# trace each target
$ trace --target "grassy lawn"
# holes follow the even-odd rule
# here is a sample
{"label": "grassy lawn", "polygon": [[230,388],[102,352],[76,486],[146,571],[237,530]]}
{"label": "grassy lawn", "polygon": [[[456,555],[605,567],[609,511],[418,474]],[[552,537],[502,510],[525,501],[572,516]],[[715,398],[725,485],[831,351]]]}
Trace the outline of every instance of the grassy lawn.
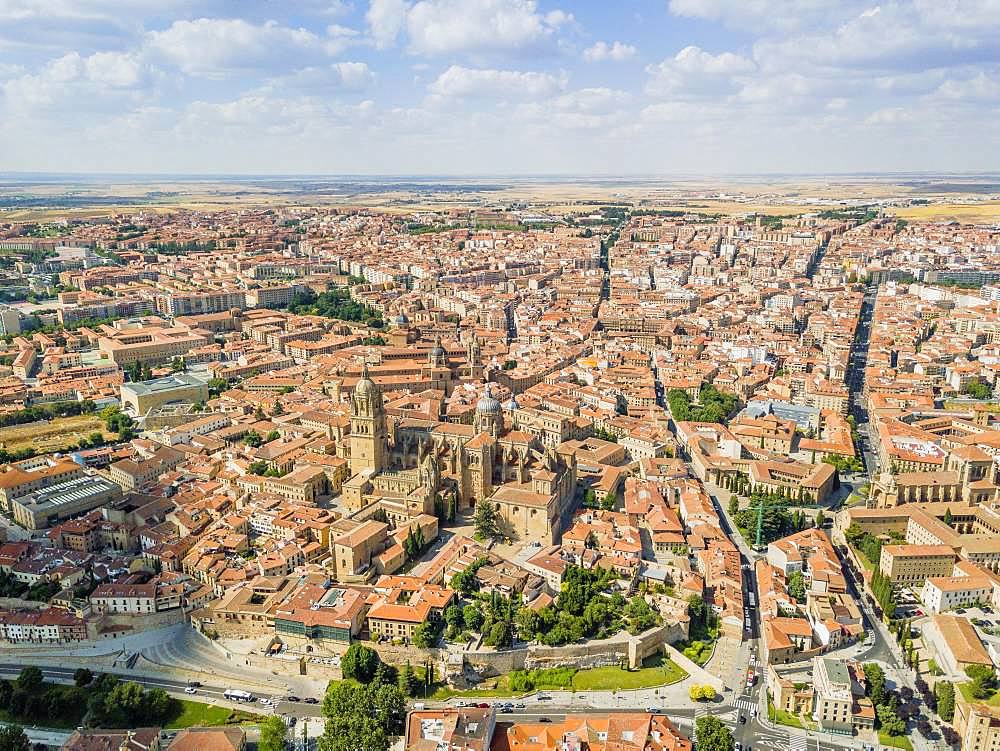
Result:
{"label": "grassy lawn", "polygon": [[185,728],[195,726],[220,726],[232,724],[255,723],[262,719],[262,715],[193,701],[179,700],[182,706],[182,711],[176,718],[167,723],[166,727],[172,729]]}
{"label": "grassy lawn", "polygon": [[657,655],[645,660],[642,668],[635,670],[625,670],[616,666],[603,667],[579,670],[572,673],[571,684],[538,682],[530,691],[515,691],[510,688],[509,676],[505,675],[485,682],[480,688],[462,691],[439,684],[429,698],[436,700],[445,700],[452,697],[474,698],[479,697],[510,698],[534,691],[571,690],[579,691],[647,688],[677,683],[689,675],[681,668],[667,658]]}
{"label": "grassy lawn", "polygon": [[1000,706],[1000,691],[994,691],[990,697],[985,699],[977,699],[972,694],[971,687],[971,683],[967,683],[956,684],[968,703],[983,703],[992,706]]}
{"label": "grassy lawn", "polygon": [[688,673],[667,658],[657,655],[644,661],[643,668],[636,670],[624,670],[619,667],[603,667],[577,671],[573,678],[573,689],[578,690],[599,690],[648,688],[676,683],[687,677]]}
{"label": "grassy lawn", "polygon": [[784,710],[778,709],[774,706],[773,702],[769,697],[768,704],[769,719],[778,724],[803,729],[811,729],[812,723],[807,723],[800,717]]}
{"label": "grassy lawn", "polygon": [[902,749],[906,751],[913,751],[913,747],[912,744],[908,738],[904,736],[890,736],[880,732],[879,735],[879,743],[884,746],[889,746]]}

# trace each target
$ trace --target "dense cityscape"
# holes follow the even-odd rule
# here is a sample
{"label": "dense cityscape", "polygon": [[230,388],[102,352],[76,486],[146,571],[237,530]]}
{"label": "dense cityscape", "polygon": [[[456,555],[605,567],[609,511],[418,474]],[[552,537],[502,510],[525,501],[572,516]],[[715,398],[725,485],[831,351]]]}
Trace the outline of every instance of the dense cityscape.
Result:
{"label": "dense cityscape", "polygon": [[30,742],[69,749],[161,747],[375,749],[704,749],[989,748],[1000,733],[994,664],[1000,639],[1000,519],[997,496],[1000,252],[997,226],[903,220],[882,205],[849,203],[821,211],[716,213],[650,209],[620,201],[571,212],[477,200],[468,208],[411,211],[295,206],[204,211],[179,209],[1,225],[3,352],[0,497],[5,541],[0,547],[3,718],[31,727]]}
{"label": "dense cityscape", "polygon": [[1000,751],[1000,0],[129,0],[0,0],[0,751]]}

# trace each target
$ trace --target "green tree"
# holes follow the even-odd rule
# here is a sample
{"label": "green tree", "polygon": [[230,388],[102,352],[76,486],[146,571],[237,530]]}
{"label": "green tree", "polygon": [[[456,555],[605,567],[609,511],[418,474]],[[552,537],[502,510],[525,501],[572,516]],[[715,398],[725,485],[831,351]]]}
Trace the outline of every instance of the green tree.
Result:
{"label": "green tree", "polygon": [[477,631],[482,627],[484,620],[484,616],[478,607],[474,604],[468,604],[463,609],[463,620],[467,628],[473,631]]}
{"label": "green tree", "polygon": [[413,640],[413,644],[420,648],[431,648],[436,644],[439,633],[439,629],[435,623],[431,621],[425,621],[418,626],[414,631]]}
{"label": "green tree", "polygon": [[254,430],[249,430],[244,436],[244,443],[248,446],[254,448],[261,446],[263,444],[263,440],[259,433]]}
{"label": "green tree", "polygon": [[497,539],[501,536],[498,515],[495,508],[492,503],[484,499],[480,501],[476,504],[474,519],[475,537],[479,540],[483,541],[493,539]]}
{"label": "green tree", "polygon": [[462,628],[463,624],[463,616],[462,609],[457,605],[452,604],[445,611],[445,620],[449,627],[456,630]]}
{"label": "green tree", "polygon": [[944,515],[943,519],[944,523],[950,527],[953,523],[953,517],[952,513],[949,508],[947,508]]}
{"label": "green tree", "polygon": [[21,670],[16,680],[16,687],[25,692],[34,692],[39,690],[43,683],[43,675],[40,669],[35,666],[27,666]]}
{"label": "green tree", "polygon": [[954,716],[955,702],[955,689],[953,683],[943,680],[935,682],[934,689],[935,695],[937,699],[937,712],[944,722],[951,722]]}
{"label": "green tree", "polygon": [[732,515],[736,514],[739,509],[739,500],[737,495],[732,494],[729,501],[728,508],[728,513]]}
{"label": "green tree", "polygon": [[803,573],[797,570],[791,573],[788,577],[787,582],[788,593],[799,602],[804,602],[806,598],[805,589],[805,581]]}
{"label": "green tree", "polygon": [[20,726],[7,724],[0,727],[0,751],[30,751],[31,746],[30,741],[24,731]]}
{"label": "green tree", "polygon": [[905,734],[905,724],[892,707],[886,704],[881,704],[876,706],[876,712],[882,731],[889,736],[897,737]]}
{"label": "green tree", "polygon": [[712,716],[704,716],[698,718],[695,723],[695,733],[698,751],[734,751],[734,738],[730,729],[717,718]]}
{"label": "green tree", "polygon": [[78,668],[74,673],[74,684],[79,687],[84,687],[90,684],[93,680],[93,674],[88,668]]}
{"label": "green tree", "polygon": [[815,517],[815,524],[816,528],[822,528],[826,522],[827,518],[823,511],[819,510]]}
{"label": "green tree", "polygon": [[259,740],[257,745],[258,751],[285,751],[286,745],[286,727],[281,717],[273,715],[266,718],[260,725],[260,733]]}
{"label": "green tree", "polygon": [[319,740],[319,751],[388,751],[395,737],[401,735],[404,729],[406,699],[399,687],[376,682],[369,684],[360,684],[344,681],[331,683],[324,698],[323,713],[326,719],[325,731]]}
{"label": "green tree", "polygon": [[408,661],[399,675],[399,688],[406,696],[413,697],[421,690],[421,682]]}
{"label": "green tree", "polygon": [[361,683],[367,683],[372,680],[381,662],[379,655],[375,650],[360,642],[354,642],[347,650],[341,660],[341,669],[344,678],[354,679]]}
{"label": "green tree", "polygon": [[874,663],[866,663],[863,668],[865,674],[867,687],[867,694],[873,704],[877,706],[884,703],[886,698],[885,687],[885,676],[881,667]]}
{"label": "green tree", "polygon": [[966,675],[971,679],[970,689],[973,696],[978,699],[985,699],[992,695],[995,688],[995,674],[992,666],[980,665],[968,665],[965,670]]}

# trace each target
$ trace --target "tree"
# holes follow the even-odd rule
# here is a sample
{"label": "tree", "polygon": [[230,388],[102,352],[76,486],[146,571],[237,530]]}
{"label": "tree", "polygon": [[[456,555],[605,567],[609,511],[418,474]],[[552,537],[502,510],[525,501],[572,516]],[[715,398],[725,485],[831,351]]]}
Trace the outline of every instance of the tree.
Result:
{"label": "tree", "polygon": [[377,652],[363,643],[352,643],[341,659],[341,669],[344,678],[352,678],[361,683],[369,683],[375,675],[381,660]]}
{"label": "tree", "polygon": [[398,686],[375,682],[366,685],[343,681],[338,683],[331,682],[323,703],[323,713],[326,718],[325,732],[319,741],[320,751],[388,751],[395,736],[402,735],[406,712],[406,699]]}
{"label": "tree", "polygon": [[967,666],[965,670],[966,675],[972,679],[970,690],[975,699],[985,699],[992,695],[995,688],[995,676],[993,668],[989,666],[976,664]]}
{"label": "tree", "polygon": [[699,751],[734,751],[734,738],[731,731],[718,718],[711,716],[698,717],[695,723],[695,734]]}
{"label": "tree", "polygon": [[405,695],[411,697],[416,695],[420,690],[421,686],[421,682],[408,661],[399,675],[399,688]]}
{"label": "tree", "polygon": [[601,509],[610,511],[614,510],[618,500],[617,494],[613,491],[609,491],[604,497],[601,503]]}
{"label": "tree", "polygon": [[41,688],[43,681],[43,675],[40,669],[35,666],[27,666],[21,670],[16,681],[16,687],[25,692],[34,692]]}
{"label": "tree", "polygon": [[737,495],[732,494],[729,501],[728,508],[728,513],[732,515],[736,514],[739,509],[739,500]]}
{"label": "tree", "polygon": [[501,536],[498,516],[495,508],[492,503],[486,500],[481,500],[476,505],[474,520],[475,533],[475,537],[480,540],[496,539]]}
{"label": "tree", "polygon": [[3,725],[0,729],[0,751],[30,751],[30,741],[22,728],[17,725]]}
{"label": "tree", "polygon": [[257,745],[258,751],[284,751],[286,747],[286,726],[280,716],[272,715],[260,723],[260,733],[259,740]]}
{"label": "tree", "polygon": [[952,513],[948,507],[945,512],[943,519],[944,523],[950,527],[953,523],[953,517]]}
{"label": "tree", "polygon": [[934,694],[937,699],[937,712],[941,719],[947,722],[951,722],[954,716],[955,700],[955,691],[954,686],[951,682],[942,680],[935,683],[934,690]]}
{"label": "tree", "polygon": [[876,706],[876,713],[880,723],[882,732],[890,736],[901,736],[905,734],[905,724],[892,707],[886,704],[881,704]]}
{"label": "tree", "polygon": [[452,604],[445,611],[445,620],[449,627],[456,630],[461,628],[463,624],[462,609],[457,605]]}
{"label": "tree", "polygon": [[866,663],[863,668],[865,675],[867,687],[867,694],[873,704],[877,706],[885,702],[885,678],[884,673],[881,667],[874,663]]}
{"label": "tree", "polygon": [[706,616],[706,606],[703,599],[700,595],[694,594],[688,598],[688,613],[693,623],[704,624]]}
{"label": "tree", "polygon": [[439,632],[437,625],[431,621],[425,621],[418,626],[414,631],[413,640],[413,644],[418,647],[427,649],[432,647],[436,644]]}
{"label": "tree", "polygon": [[88,668],[78,668],[74,673],[74,684],[79,687],[84,687],[90,684],[93,680],[93,674]]}
{"label": "tree", "polygon": [[805,581],[803,573],[797,570],[788,575],[787,586],[789,594],[799,602],[804,602],[806,598]]}
{"label": "tree", "polygon": [[246,445],[253,448],[261,446],[263,442],[263,439],[258,432],[251,430],[245,434],[243,441]]}
{"label": "tree", "polygon": [[816,528],[822,528],[826,522],[827,518],[823,511],[819,510],[815,517],[815,524]]}
{"label": "tree", "polygon": [[467,628],[473,631],[478,631],[483,624],[484,620],[482,613],[475,604],[468,604],[463,609],[463,620]]}

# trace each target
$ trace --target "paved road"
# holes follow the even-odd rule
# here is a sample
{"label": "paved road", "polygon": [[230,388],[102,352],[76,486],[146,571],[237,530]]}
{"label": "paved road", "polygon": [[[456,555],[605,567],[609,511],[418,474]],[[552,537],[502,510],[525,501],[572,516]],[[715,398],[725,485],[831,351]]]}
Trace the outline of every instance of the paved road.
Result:
{"label": "paved road", "polygon": [[[277,701],[274,710],[258,702],[251,704],[241,704],[225,701],[224,692],[231,686],[217,685],[203,685],[197,688],[197,693],[193,695],[186,694],[185,689],[188,685],[186,681],[167,678],[154,678],[115,673],[123,679],[135,682],[150,688],[161,688],[171,694],[180,698],[239,707],[263,714],[270,714],[273,710],[280,714],[294,715],[298,718],[322,716],[321,704],[292,703],[282,700],[284,696],[269,696],[262,694],[255,694],[255,699],[268,698]],[[41,667],[42,672],[47,680],[62,683],[72,683],[76,667],[57,668],[53,667]],[[16,677],[24,665],[0,665],[0,677],[9,678]],[[97,671],[114,673],[116,671]]]}

